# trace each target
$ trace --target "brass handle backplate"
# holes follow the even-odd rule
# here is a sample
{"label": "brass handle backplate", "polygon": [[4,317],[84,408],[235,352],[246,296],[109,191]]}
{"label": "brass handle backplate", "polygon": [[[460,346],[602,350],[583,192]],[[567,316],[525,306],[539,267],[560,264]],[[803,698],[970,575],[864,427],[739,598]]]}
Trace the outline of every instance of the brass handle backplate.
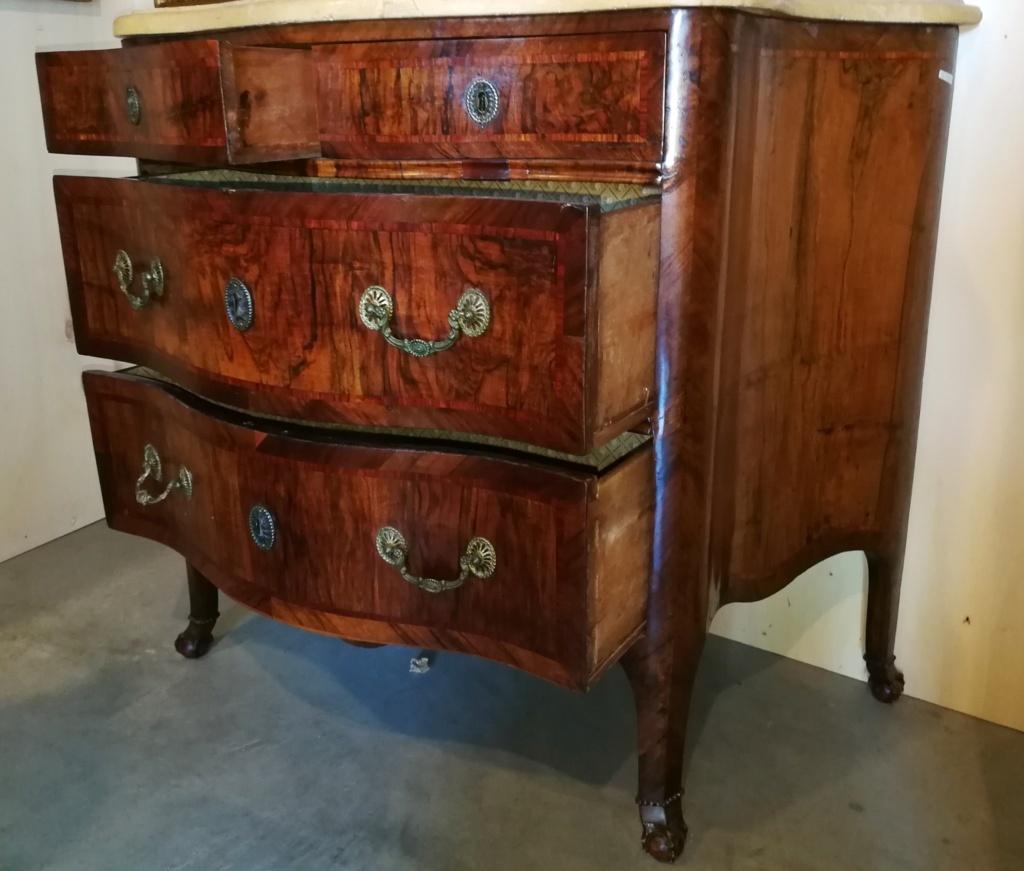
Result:
{"label": "brass handle backplate", "polygon": [[491,307],[486,295],[480,290],[473,288],[466,290],[448,316],[449,333],[447,337],[437,340],[428,340],[417,338],[405,338],[395,335],[390,325],[394,314],[394,302],[387,290],[379,286],[371,286],[365,290],[359,301],[358,312],[361,322],[369,329],[380,333],[390,345],[412,356],[421,358],[431,356],[452,347],[462,334],[474,338],[483,335],[489,327],[491,319]]}
{"label": "brass handle backplate", "polygon": [[147,481],[151,479],[157,483],[161,483],[163,478],[162,461],[156,448],[152,444],[148,444],[144,447],[143,470],[136,483],[135,496],[137,503],[142,506],[150,506],[164,502],[175,490],[181,490],[185,497],[190,499],[193,492],[193,475],[187,467],[181,466],[176,476],[168,482],[163,491],[155,495],[151,494],[145,487]]}
{"label": "brass handle backplate", "polygon": [[407,568],[408,546],[402,533],[393,527],[382,527],[376,535],[376,548],[379,555],[386,563],[396,568],[406,582],[426,592],[436,594],[451,591],[460,587],[471,577],[486,579],[494,574],[497,564],[496,552],[493,544],[485,538],[475,537],[471,539],[459,561],[459,576],[453,580],[440,580],[412,575]]}
{"label": "brass handle backplate", "polygon": [[164,294],[165,273],[161,261],[157,258],[153,259],[149,268],[140,274],[142,292],[138,295],[134,294],[131,289],[134,279],[134,269],[132,260],[125,250],[118,250],[115,256],[112,270],[117,280],[119,288],[127,298],[133,309],[138,310],[149,304],[153,297],[160,297]]}

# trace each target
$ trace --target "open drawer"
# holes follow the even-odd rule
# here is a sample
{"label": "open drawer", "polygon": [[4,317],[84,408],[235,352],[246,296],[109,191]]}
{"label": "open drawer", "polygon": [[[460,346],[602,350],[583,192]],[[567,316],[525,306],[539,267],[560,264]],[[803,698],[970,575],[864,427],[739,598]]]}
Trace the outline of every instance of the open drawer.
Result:
{"label": "open drawer", "polygon": [[37,64],[47,145],[50,152],[126,156],[161,161],[209,165],[257,163],[320,156],[314,70],[310,49],[241,46],[215,40],[186,40],[110,50],[39,53]]}
{"label": "open drawer", "polygon": [[151,366],[207,398],[256,413],[319,423],[436,429],[511,439],[581,455],[649,419],[653,394],[660,203],[637,190],[616,201],[589,196],[518,199],[509,191],[463,185],[447,189],[260,177],[238,171],[171,175],[166,182],[59,177],[54,182],[77,345],[81,353]]}

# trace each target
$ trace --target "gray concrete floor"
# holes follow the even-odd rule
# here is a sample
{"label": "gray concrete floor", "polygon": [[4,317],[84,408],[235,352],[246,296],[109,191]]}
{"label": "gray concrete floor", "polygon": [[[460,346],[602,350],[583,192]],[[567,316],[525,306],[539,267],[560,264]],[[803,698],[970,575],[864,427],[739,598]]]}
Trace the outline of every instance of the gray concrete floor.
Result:
{"label": "gray concrete floor", "polygon": [[[632,801],[635,771],[633,712],[626,680],[616,668],[588,696],[576,696],[501,666],[443,653],[425,677],[408,674],[408,649],[361,650],[249,615],[225,601],[218,643],[205,661],[185,662],[170,647],[187,614],[182,560],[167,549],[95,525],[0,566],[0,869],[4,871],[189,869],[415,871],[626,871],[659,867],[641,854]],[[692,836],[681,868],[723,871],[1024,870],[1024,736],[908,699],[889,710],[873,702],[863,685],[729,642],[713,640],[704,659],[693,713],[687,811]]]}

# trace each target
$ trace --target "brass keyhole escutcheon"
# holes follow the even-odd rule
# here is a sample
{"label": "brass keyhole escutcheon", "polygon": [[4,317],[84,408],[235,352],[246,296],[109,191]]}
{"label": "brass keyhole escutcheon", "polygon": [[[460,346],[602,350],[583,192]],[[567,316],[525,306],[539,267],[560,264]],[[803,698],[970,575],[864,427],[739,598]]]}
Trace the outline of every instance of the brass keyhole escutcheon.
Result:
{"label": "brass keyhole escutcheon", "polygon": [[276,517],[269,508],[261,504],[255,504],[250,510],[248,520],[250,536],[256,547],[263,551],[270,551],[274,546],[278,537],[278,529]]}
{"label": "brass keyhole escutcheon", "polygon": [[491,82],[482,78],[472,80],[466,91],[464,99],[464,104],[468,114],[477,125],[484,126],[492,122],[497,116],[499,109],[499,93],[497,87]]}
{"label": "brass keyhole escutcheon", "polygon": [[126,88],[125,99],[125,104],[126,110],[130,123],[136,126],[140,124],[141,118],[141,100],[139,92],[136,87],[130,85]]}
{"label": "brass keyhole escutcheon", "polygon": [[252,294],[248,286],[240,279],[232,276],[225,285],[224,304],[227,317],[232,326],[240,332],[246,332],[252,327],[254,316],[254,303]]}

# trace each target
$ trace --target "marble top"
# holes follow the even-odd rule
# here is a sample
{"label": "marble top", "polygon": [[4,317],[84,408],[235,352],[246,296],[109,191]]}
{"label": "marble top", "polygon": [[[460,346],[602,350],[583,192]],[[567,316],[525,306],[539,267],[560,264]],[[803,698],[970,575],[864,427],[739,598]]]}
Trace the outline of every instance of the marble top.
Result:
{"label": "marble top", "polygon": [[969,25],[980,22],[981,10],[960,0],[731,0],[690,0],[686,2],[659,2],[653,0],[460,0],[232,0],[211,5],[172,7],[132,13],[115,19],[114,32],[117,37],[196,32],[268,25],[366,19],[569,13],[636,9],[718,7],[741,9],[763,14],[823,20],[904,23]]}

